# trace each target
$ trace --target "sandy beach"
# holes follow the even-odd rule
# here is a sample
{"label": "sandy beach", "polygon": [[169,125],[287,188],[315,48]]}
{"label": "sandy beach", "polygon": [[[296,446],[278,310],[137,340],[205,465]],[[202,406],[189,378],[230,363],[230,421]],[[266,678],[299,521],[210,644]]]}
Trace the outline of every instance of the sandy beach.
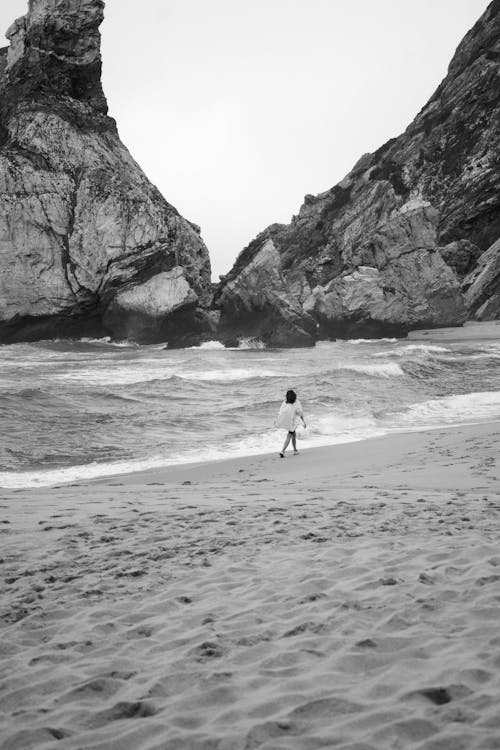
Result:
{"label": "sandy beach", "polygon": [[332,747],[353,750],[404,748],[447,750],[500,748],[500,469],[498,465],[500,422],[394,435],[367,441],[305,451],[281,461],[276,454],[175,469],[153,471],[52,488],[0,491],[1,570],[0,715],[1,750],[45,749],[164,750],[191,748],[210,750],[276,750]]}

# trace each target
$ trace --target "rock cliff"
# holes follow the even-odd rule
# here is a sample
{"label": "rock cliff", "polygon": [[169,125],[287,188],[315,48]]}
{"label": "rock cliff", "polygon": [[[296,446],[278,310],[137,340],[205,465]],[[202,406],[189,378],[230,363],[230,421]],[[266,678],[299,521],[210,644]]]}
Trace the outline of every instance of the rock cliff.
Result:
{"label": "rock cliff", "polygon": [[404,133],[358,161],[351,172],[335,187],[317,196],[307,195],[299,213],[288,225],[271,225],[243,250],[216,292],[216,304],[221,311],[220,328],[221,337],[257,336],[273,345],[308,345],[318,338],[402,334],[413,328],[462,324],[469,314],[482,319],[500,315],[500,217],[499,120],[500,0],[494,0],[459,46],[440,87]]}
{"label": "rock cliff", "polygon": [[30,0],[28,14],[14,23],[7,33],[11,45],[0,51],[0,343],[53,336],[107,333],[140,341],[168,340],[173,345],[195,340],[210,326],[210,315],[205,312],[211,297],[209,256],[197,227],[180,216],[144,175],[118,137],[115,121],[107,116],[107,103],[101,87],[100,25],[103,19],[104,2],[97,0]]}

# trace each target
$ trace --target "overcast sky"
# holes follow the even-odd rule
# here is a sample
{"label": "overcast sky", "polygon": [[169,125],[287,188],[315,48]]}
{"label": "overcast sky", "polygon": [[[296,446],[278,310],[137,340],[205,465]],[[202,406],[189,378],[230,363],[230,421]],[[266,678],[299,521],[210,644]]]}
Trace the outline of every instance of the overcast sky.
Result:
{"label": "overcast sky", "polygon": [[[298,210],[305,194],[322,192],[341,180],[362,154],[375,149],[404,130],[440,83],[458,43],[489,4],[484,0],[257,0],[107,0],[102,34],[103,81],[111,115],[117,119],[120,136],[149,177],[184,216],[200,225],[211,255],[214,280],[229,269],[240,250],[271,222],[288,222]],[[14,18],[26,12],[28,0],[0,0],[0,28],[5,31]]]}

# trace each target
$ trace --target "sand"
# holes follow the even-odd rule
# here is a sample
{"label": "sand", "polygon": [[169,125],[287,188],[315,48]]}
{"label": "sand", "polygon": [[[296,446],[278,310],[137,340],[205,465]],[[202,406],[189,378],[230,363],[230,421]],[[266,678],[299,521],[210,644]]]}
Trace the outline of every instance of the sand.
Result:
{"label": "sand", "polygon": [[298,748],[461,750],[500,748],[500,469],[498,463],[500,422],[385,437],[348,445],[313,449],[283,460],[274,455],[130,475],[42,490],[0,491],[1,574],[0,643],[0,745],[2,750],[49,749],[68,750],[279,749]]}
{"label": "sand", "polygon": [[428,336],[432,341],[433,344],[441,342],[463,342],[470,341],[474,342],[489,341],[499,342],[500,334],[500,320],[494,321],[468,321],[461,327],[451,327],[435,329],[417,329],[408,333],[407,339],[410,341],[416,340],[421,341],[425,341]]}

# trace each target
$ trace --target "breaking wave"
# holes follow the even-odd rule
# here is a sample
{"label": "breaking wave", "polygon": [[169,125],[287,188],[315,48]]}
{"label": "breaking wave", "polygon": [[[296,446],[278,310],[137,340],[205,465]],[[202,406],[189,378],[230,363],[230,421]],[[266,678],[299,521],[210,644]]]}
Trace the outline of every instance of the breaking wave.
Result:
{"label": "breaking wave", "polygon": [[479,421],[500,419],[500,390],[491,392],[476,392],[433,399],[409,406],[405,415],[409,425],[413,427],[437,427],[451,424],[475,422]]}
{"label": "breaking wave", "polygon": [[356,363],[342,364],[338,369],[347,370],[374,377],[381,377],[386,378],[403,376],[405,373],[399,364],[388,362],[390,363],[372,364]]}

